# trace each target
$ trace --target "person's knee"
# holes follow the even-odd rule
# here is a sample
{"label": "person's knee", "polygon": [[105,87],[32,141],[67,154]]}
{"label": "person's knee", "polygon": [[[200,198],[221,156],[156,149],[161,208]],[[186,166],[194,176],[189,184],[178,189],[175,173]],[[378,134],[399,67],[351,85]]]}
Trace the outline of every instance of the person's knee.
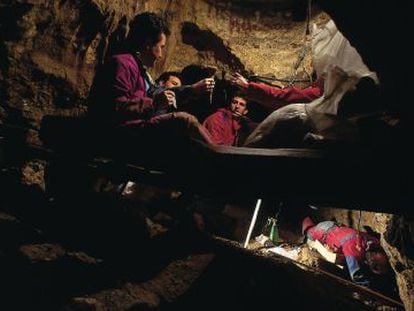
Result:
{"label": "person's knee", "polygon": [[186,112],[178,112],[176,113],[175,114],[175,118],[181,120],[187,125],[190,126],[197,126],[200,124],[197,118],[194,116]]}

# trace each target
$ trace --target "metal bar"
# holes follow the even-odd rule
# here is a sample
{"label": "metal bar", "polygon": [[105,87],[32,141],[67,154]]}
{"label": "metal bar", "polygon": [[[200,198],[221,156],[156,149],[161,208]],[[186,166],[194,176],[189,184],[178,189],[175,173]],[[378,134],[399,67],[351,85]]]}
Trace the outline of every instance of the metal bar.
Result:
{"label": "metal bar", "polygon": [[247,248],[249,242],[251,237],[252,232],[256,222],[258,213],[261,205],[262,199],[258,199],[256,205],[252,218],[246,239],[244,244],[244,248]]}

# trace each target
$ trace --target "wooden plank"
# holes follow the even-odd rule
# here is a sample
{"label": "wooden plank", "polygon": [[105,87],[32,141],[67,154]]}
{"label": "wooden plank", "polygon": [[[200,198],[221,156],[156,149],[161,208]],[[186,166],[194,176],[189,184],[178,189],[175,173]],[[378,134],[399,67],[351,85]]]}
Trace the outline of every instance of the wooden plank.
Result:
{"label": "wooden plank", "polygon": [[[38,145],[26,145],[17,153],[29,157],[50,159],[67,157],[68,161],[78,161],[88,165],[104,174],[114,174],[130,180],[162,186],[176,188],[226,200],[230,202],[237,202],[259,198],[272,201],[298,202],[304,206],[310,205],[364,210],[397,214],[413,214],[411,203],[414,197],[409,188],[409,170],[404,170],[404,161],[399,162],[395,159],[389,158],[389,152],[384,153],[386,159],[380,154],[374,154],[362,149],[339,149],[323,150],[287,148],[273,149],[247,148],[223,146],[208,146],[194,140],[190,147],[175,158],[177,162],[169,163],[165,169],[160,165],[152,165],[135,158],[135,163],[130,163],[122,157],[122,151],[119,158],[97,156],[89,150],[83,154],[81,147],[58,151]],[[168,154],[177,150],[164,150]],[[12,148],[14,155],[18,152]]]}
{"label": "wooden plank", "polygon": [[336,253],[333,252],[329,250],[317,240],[315,241],[308,239],[307,242],[308,246],[312,249],[313,249],[317,250],[320,255],[322,255],[323,258],[329,262],[334,264],[341,269],[345,268],[344,267],[344,266],[339,264],[339,259]]}
{"label": "wooden plank", "polygon": [[217,257],[222,256],[235,265],[244,265],[247,274],[250,271],[254,271],[254,275],[260,275],[263,269],[265,275],[271,279],[271,286],[277,290],[281,290],[282,285],[287,288],[288,284],[296,284],[295,289],[300,288],[301,292],[308,292],[315,296],[324,295],[327,304],[328,300],[332,299],[331,303],[336,303],[340,304],[345,303],[355,308],[366,308],[367,304],[374,308],[390,308],[393,310],[403,310],[404,307],[402,303],[381,293],[366,287],[358,285],[349,280],[344,279],[336,275],[326,271],[305,265],[289,258],[274,253],[270,256],[265,256],[259,252],[246,249],[239,243],[222,238],[211,236],[212,248],[215,252]]}

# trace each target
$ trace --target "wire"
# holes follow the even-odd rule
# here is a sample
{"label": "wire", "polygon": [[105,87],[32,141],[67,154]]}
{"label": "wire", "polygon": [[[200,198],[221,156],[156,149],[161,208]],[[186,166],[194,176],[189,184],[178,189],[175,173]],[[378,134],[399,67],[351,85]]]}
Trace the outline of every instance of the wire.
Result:
{"label": "wire", "polygon": [[362,211],[360,209],[359,211],[358,224],[357,228],[358,234],[360,231],[360,224],[362,215]]}
{"label": "wire", "polygon": [[[284,78],[268,77],[257,75],[251,75],[247,77],[250,80],[254,80],[258,81],[265,80],[273,81],[286,82],[291,82],[292,80],[292,78]],[[294,79],[294,82],[311,82],[311,80],[309,79]]]}
{"label": "wire", "polygon": [[307,5],[307,10],[306,27],[306,35],[309,35],[310,33],[310,22],[311,18],[312,4],[312,0],[308,0]]}
{"label": "wire", "polygon": [[277,220],[281,211],[283,206],[283,202],[281,201],[279,204],[279,208],[277,212],[278,213],[276,213],[274,218]]}

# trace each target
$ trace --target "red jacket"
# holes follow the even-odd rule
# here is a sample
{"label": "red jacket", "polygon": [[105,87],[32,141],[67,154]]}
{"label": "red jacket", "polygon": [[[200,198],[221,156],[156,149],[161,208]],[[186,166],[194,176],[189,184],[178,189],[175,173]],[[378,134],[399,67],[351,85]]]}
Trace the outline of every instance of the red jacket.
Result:
{"label": "red jacket", "polygon": [[253,82],[249,82],[247,90],[246,98],[257,102],[273,110],[275,110],[292,103],[304,103],[309,102],[323,95],[323,87],[316,83],[311,87],[303,89],[293,87],[289,87],[281,89],[263,84]]}
{"label": "red jacket", "polygon": [[344,255],[349,272],[352,280],[363,285],[368,285],[368,281],[363,274],[362,265],[367,249],[373,246],[380,247],[380,243],[378,239],[366,233],[360,232],[348,227],[340,226],[331,221],[324,221],[307,229],[307,238],[313,240],[317,240],[326,245],[336,253]]}
{"label": "red jacket", "polygon": [[229,109],[225,108],[220,108],[214,113],[207,117],[203,123],[204,127],[206,127],[210,134],[214,143],[224,145],[236,146],[238,142],[239,132],[241,128],[241,125],[239,121],[233,117],[232,113]]}

